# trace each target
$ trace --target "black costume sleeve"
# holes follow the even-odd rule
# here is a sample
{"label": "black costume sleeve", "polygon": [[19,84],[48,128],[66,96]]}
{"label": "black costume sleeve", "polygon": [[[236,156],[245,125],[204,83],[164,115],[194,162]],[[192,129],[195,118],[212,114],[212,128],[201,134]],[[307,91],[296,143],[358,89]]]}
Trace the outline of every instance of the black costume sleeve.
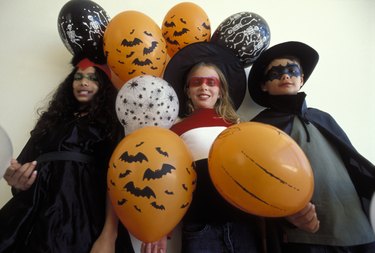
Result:
{"label": "black costume sleeve", "polygon": [[[34,161],[37,158],[38,154],[38,153],[35,147],[36,147],[35,143],[34,138],[31,137],[26,144],[19,155],[18,154],[17,160],[20,164],[24,164],[25,163]],[[13,196],[17,194],[20,190],[15,189],[17,188],[12,187],[11,190]]]}
{"label": "black costume sleeve", "polygon": [[22,164],[34,161],[38,156],[39,155],[37,149],[36,150],[36,145],[35,138],[31,137],[25,145],[17,158],[17,161]]}

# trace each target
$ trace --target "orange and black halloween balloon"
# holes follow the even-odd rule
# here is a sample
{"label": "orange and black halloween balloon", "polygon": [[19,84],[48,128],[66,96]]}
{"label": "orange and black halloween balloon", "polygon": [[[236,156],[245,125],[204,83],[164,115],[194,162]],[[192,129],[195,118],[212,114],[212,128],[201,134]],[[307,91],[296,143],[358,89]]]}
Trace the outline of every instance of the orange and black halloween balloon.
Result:
{"label": "orange and black halloween balloon", "polygon": [[162,34],[166,41],[167,51],[171,58],[176,52],[184,47],[189,44],[197,42],[209,41],[211,36],[211,28],[209,19],[207,15],[203,9],[197,5],[193,3],[189,2],[183,2],[176,5],[168,11],[163,21],[162,28]]}
{"label": "orange and black halloween balloon", "polygon": [[166,44],[159,27],[153,20],[143,13],[135,11],[125,11],[118,14],[110,21],[104,34],[104,52],[107,58],[108,65],[111,69],[124,83],[134,77],[146,74],[156,76],[161,76],[165,67],[167,58]]}
{"label": "orange and black halloween balloon", "polygon": [[115,211],[121,221],[132,234],[141,241],[148,242],[157,241],[170,232],[180,221],[186,212],[192,200],[192,194],[195,189],[196,177],[192,155],[180,137],[168,129],[150,126],[139,129],[128,135],[118,144],[111,157],[108,173],[108,188],[111,201]]}
{"label": "orange and black halloween balloon", "polygon": [[313,174],[308,160],[303,151],[293,139],[279,129],[269,125],[253,122],[245,122],[228,127],[218,136],[211,147],[208,160],[210,176],[215,186],[223,197],[229,202],[240,209],[252,214],[268,217],[281,217],[293,214],[301,210],[311,199],[314,186]]}

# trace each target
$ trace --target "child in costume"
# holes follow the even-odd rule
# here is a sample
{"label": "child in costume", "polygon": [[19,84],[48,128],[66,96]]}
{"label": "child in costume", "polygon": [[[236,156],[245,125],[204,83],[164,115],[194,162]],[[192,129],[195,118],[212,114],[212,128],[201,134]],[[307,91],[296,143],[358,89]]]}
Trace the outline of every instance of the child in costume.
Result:
{"label": "child in costume", "polygon": [[[93,62],[87,58],[81,59],[77,55],[72,61],[74,69],[59,86],[48,106],[47,110],[42,113],[34,128],[31,132],[31,137],[16,160],[13,160],[4,177],[15,190],[15,195],[0,211],[0,252],[4,253],[45,252],[63,252],[78,253],[89,252],[102,230],[106,216],[106,211],[112,211],[106,203],[107,192],[106,177],[109,159],[115,146],[123,135],[122,128],[117,119],[115,111],[115,101],[117,92],[110,79],[110,70],[106,65],[98,64]],[[129,236],[125,229],[121,227],[118,238],[122,240],[118,245],[118,252],[133,252]]]}
{"label": "child in costume", "polygon": [[296,214],[281,220],[274,220],[268,219],[268,227],[269,243],[268,248],[269,252],[303,253],[316,252],[357,252],[366,253],[375,252],[375,237],[366,214],[368,210],[368,203],[375,189],[375,167],[355,150],[344,131],[329,114],[314,108],[307,108],[305,98],[307,94],[299,91],[314,70],[319,58],[318,54],[312,47],[300,42],[291,41],[276,45],[263,52],[259,58],[255,61],[249,73],[248,86],[252,99],[257,103],[266,108],[251,120],[273,125],[290,135],[299,145],[305,153],[309,160],[314,173],[315,187],[311,202],[302,210]]}
{"label": "child in costume", "polygon": [[[207,159],[210,147],[217,136],[227,127],[239,122],[239,118],[235,111],[240,105],[244,97],[246,77],[243,67],[238,58],[229,50],[213,43],[202,42],[188,45],[176,53],[167,65],[163,78],[173,86],[179,98],[180,106],[179,116],[183,119],[171,127],[171,130],[178,134],[185,142],[193,154],[197,176],[197,183],[196,190],[193,195],[193,200],[182,222],[182,253],[210,253],[225,252],[242,253],[261,252],[261,241],[257,218],[238,209],[227,202],[219,193],[214,186],[209,176]],[[142,252],[146,253],[155,252],[165,252],[165,237],[164,241],[142,245]]]}

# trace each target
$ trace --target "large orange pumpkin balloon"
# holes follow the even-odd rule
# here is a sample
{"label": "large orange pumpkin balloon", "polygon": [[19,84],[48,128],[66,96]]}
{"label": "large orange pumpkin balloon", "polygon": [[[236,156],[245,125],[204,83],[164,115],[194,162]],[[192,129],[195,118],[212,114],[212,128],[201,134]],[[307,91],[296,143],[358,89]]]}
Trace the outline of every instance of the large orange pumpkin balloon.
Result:
{"label": "large orange pumpkin balloon", "polygon": [[115,211],[121,221],[132,234],[138,239],[145,242],[151,242],[159,240],[173,230],[183,217],[191,203],[196,181],[196,175],[193,165],[193,158],[187,147],[180,137],[168,129],[150,126],[139,129],[128,135],[118,144],[111,157],[108,173],[108,188],[111,201]]}
{"label": "large orange pumpkin balloon", "polygon": [[314,185],[312,169],[307,158],[296,142],[284,132],[272,126],[254,122],[247,122],[231,126],[222,132],[215,140],[211,148],[208,159],[210,176],[216,188],[226,200],[243,211],[260,216],[271,217],[281,217],[293,214],[302,209],[311,199]]}
{"label": "large orange pumpkin balloon", "polygon": [[116,15],[109,23],[105,31],[103,41],[104,45],[104,49],[108,64],[111,69],[119,78],[125,82],[134,77],[147,74],[159,77],[163,72],[166,62],[167,57],[166,44],[161,32],[160,27],[150,18],[141,12],[133,11],[125,11]]}
{"label": "large orange pumpkin balloon", "polygon": [[209,18],[203,9],[197,5],[193,3],[189,2],[183,2],[176,5],[168,11],[163,21],[162,28],[162,34],[166,41],[168,54],[172,57],[176,52],[184,47],[189,44],[197,42],[205,41],[209,41],[211,36],[211,30]]}

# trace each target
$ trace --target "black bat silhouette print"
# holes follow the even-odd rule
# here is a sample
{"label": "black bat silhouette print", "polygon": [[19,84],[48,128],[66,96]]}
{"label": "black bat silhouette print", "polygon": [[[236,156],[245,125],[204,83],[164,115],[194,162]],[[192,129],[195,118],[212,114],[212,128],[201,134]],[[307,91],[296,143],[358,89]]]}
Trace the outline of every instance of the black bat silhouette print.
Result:
{"label": "black bat silhouette print", "polygon": [[158,42],[156,41],[154,41],[152,42],[150,47],[146,48],[143,49],[143,54],[146,55],[151,53],[157,48],[158,44]]}
{"label": "black bat silhouette print", "polygon": [[123,198],[123,199],[117,201],[117,204],[121,206],[122,205],[124,205],[127,201],[127,200]]}
{"label": "black bat silhouette print", "polygon": [[144,60],[146,61],[142,61],[137,58],[135,59],[134,59],[132,63],[135,65],[142,66],[148,65],[152,64],[152,61],[149,59]]}
{"label": "black bat silhouette print", "polygon": [[123,178],[130,174],[131,172],[131,170],[127,170],[124,172],[119,174],[119,178]]}
{"label": "black bat silhouette print", "polygon": [[161,210],[165,210],[165,209],[164,205],[158,205],[155,201],[151,203],[151,207],[152,206],[156,209]]}
{"label": "black bat silhouette print", "polygon": [[164,24],[165,27],[175,27],[176,26],[174,22],[173,21],[171,22],[166,21]]}
{"label": "black bat silhouette print", "polygon": [[142,189],[138,187],[135,186],[133,182],[128,182],[124,187],[125,190],[133,195],[137,197],[147,197],[149,200],[151,197],[156,198],[156,196],[154,192],[151,188],[147,186]]}
{"label": "black bat silhouette print", "polygon": [[168,152],[162,150],[161,147],[157,147],[155,148],[158,153],[166,157],[168,157],[168,155],[169,157]]}
{"label": "black bat silhouette print", "polygon": [[147,179],[148,180],[160,179],[161,178],[166,175],[170,173],[172,173],[172,171],[176,169],[174,166],[167,164],[163,164],[161,169],[157,170],[154,171],[149,168],[147,169],[146,170],[143,177],[143,180]]}
{"label": "black bat silhouette print", "polygon": [[142,163],[144,161],[148,162],[148,160],[146,156],[142,153],[140,153],[140,152],[135,155],[131,155],[126,151],[120,156],[120,160],[124,161],[129,163],[138,162]]}
{"label": "black bat silhouette print", "polygon": [[202,24],[202,28],[203,27],[207,29],[210,29],[211,28],[209,24],[206,24],[204,21]]}
{"label": "black bat silhouette print", "polygon": [[189,29],[185,28],[184,28],[180,31],[176,31],[172,34],[177,37],[180,36],[184,35],[185,34],[190,31]]}
{"label": "black bat silhouette print", "polygon": [[128,41],[127,39],[123,39],[122,43],[121,44],[122,46],[131,47],[138,45],[142,43],[143,43],[143,41],[137,38],[136,38],[132,41]]}
{"label": "black bat silhouette print", "polygon": [[172,40],[168,37],[167,36],[166,40],[169,44],[176,45],[180,45],[178,41],[176,40]]}

